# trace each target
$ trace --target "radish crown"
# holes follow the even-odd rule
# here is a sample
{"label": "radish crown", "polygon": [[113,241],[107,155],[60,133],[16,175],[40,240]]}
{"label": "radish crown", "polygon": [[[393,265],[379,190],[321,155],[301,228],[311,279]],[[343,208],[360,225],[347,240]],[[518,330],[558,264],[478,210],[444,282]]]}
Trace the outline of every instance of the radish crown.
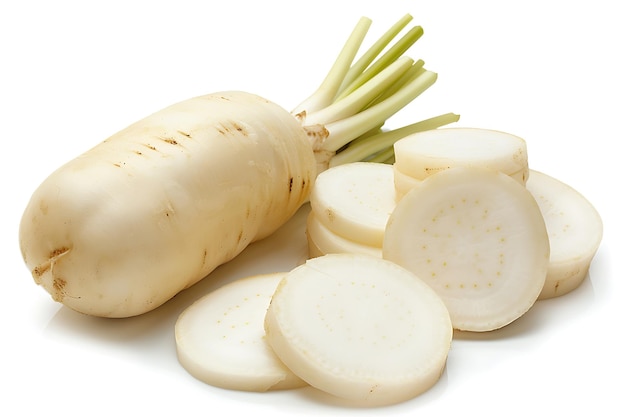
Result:
{"label": "radish crown", "polygon": [[437,74],[424,68],[424,62],[403,55],[423,34],[422,26],[414,26],[392,45],[388,46],[413,18],[410,14],[406,14],[386,31],[359,59],[355,59],[371,24],[371,19],[363,17],[359,20],[322,83],[313,94],[292,110],[292,114],[299,119],[310,138],[317,159],[320,172],[330,166],[356,161],[393,162],[393,143],[402,137],[415,132],[432,129],[457,121],[459,116],[452,113],[444,114],[391,131],[381,131],[385,121],[404,107],[435,83]]}

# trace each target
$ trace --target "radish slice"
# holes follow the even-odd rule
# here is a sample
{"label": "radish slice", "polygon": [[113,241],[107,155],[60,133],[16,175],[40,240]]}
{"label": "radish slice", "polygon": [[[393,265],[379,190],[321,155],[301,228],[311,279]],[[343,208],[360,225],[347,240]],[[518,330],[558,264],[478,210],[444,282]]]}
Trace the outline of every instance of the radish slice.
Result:
{"label": "radish slice", "polygon": [[592,260],[601,242],[603,234],[603,225],[600,215],[589,201],[580,193],[568,185],[552,177],[540,172],[532,170],[527,183],[527,188],[535,198],[538,203],[545,220],[551,246],[550,261],[545,285],[539,299],[551,298],[565,294],[578,287],[587,275]]}
{"label": "radish slice", "polygon": [[401,200],[390,217],[383,246],[383,257],[408,269],[424,280],[440,295],[450,311],[453,325],[456,329],[472,331],[489,331],[505,326],[523,315],[535,302],[544,285],[549,259],[549,242],[545,224],[538,206],[530,192],[516,181],[501,172],[481,168],[459,167],[445,170],[424,180]]}
{"label": "radish slice", "polygon": [[443,302],[431,288],[409,271],[391,262],[361,254],[330,254],[310,260],[290,272],[281,283],[275,293],[266,316],[266,332],[268,341],[276,353],[291,370],[313,386],[332,395],[366,405],[382,405],[405,401],[427,390],[437,382],[445,365],[452,338],[452,328],[449,315]]}
{"label": "radish slice", "polygon": [[306,225],[306,229],[309,245],[309,255],[312,257],[333,253],[359,253],[382,258],[382,246],[376,247],[367,245],[345,238],[334,233],[321,223],[312,211],[308,216]]}
{"label": "radish slice", "polygon": [[363,162],[356,162],[331,168],[321,173],[317,178],[310,197],[311,208],[321,223],[336,234],[366,245],[382,247],[385,226],[389,216],[395,205],[395,191],[393,183],[393,169],[391,165],[379,163]]}
{"label": "radish slice", "polygon": [[286,273],[274,273],[241,279],[225,285],[201,298],[181,313],[175,325],[175,335],[178,358],[182,366],[195,378],[214,386],[236,390],[261,392],[269,390],[288,389],[304,386],[307,384],[292,373],[275,355],[265,340],[264,319],[271,297],[279,283]]}
{"label": "radish slice", "polygon": [[[396,194],[396,202],[400,199],[408,192],[420,184],[422,180],[414,178],[400,171],[394,163],[393,167],[394,179],[394,183]],[[521,184],[526,184],[529,174],[529,169],[522,169],[518,171],[510,174],[507,174]]]}
{"label": "radish slice", "polygon": [[418,180],[422,180],[442,170],[458,166],[475,166],[493,169],[511,175],[523,185],[528,177],[528,159],[526,143],[523,139],[508,133],[493,130],[473,128],[445,128],[421,132],[410,135],[394,143],[395,159],[395,164],[398,170]]}

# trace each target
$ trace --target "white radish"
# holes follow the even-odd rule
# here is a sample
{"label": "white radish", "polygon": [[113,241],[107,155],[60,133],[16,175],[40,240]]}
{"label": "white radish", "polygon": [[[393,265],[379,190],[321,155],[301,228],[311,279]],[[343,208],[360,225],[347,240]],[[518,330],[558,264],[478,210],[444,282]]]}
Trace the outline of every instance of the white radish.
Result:
{"label": "white radish", "polygon": [[475,167],[458,167],[441,171],[435,175],[430,176],[401,199],[390,217],[383,246],[383,258],[394,262],[410,270],[430,285],[442,298],[449,310],[455,329],[471,331],[488,331],[500,328],[519,318],[533,306],[544,286],[550,254],[549,240],[542,214],[534,198],[524,186],[501,172]]}
{"label": "white radish", "polygon": [[311,385],[332,395],[364,405],[382,405],[396,403],[415,397],[432,387],[439,379],[446,362],[452,339],[452,328],[448,312],[440,297],[427,285],[410,272],[391,262],[365,255],[349,254],[332,254],[312,259],[288,273],[276,290],[266,315],[265,324],[267,339],[275,353],[293,372]]}
{"label": "white radish", "polygon": [[[278,106],[259,97],[239,92],[224,92],[181,102],[132,125],[54,172],[35,192],[24,214],[20,231],[21,252],[37,283],[49,291],[54,299],[77,311],[98,316],[119,317],[137,315],[157,307],[239,253],[251,242],[269,234],[285,222],[306,200],[315,177],[315,161],[307,139],[298,122]],[[291,141],[282,139],[288,133]]]}
{"label": "white radish", "polygon": [[387,164],[367,162],[355,162],[330,168],[318,176],[310,196],[311,212],[316,216],[317,220],[332,232],[342,237],[368,246],[381,247],[387,221],[395,205],[395,190],[393,184],[393,167]]}
{"label": "white radish", "polygon": [[309,256],[314,257],[334,253],[357,253],[382,258],[382,244],[378,246],[367,245],[341,236],[328,229],[325,225],[320,222],[315,213],[310,212],[307,218],[306,229],[307,239],[309,247]]}
{"label": "white radish", "polygon": [[412,134],[394,143],[395,157],[395,165],[398,171],[418,180],[422,180],[442,170],[457,166],[475,166],[493,169],[511,176],[522,184],[526,182],[528,175],[528,159],[526,143],[523,139],[514,135],[500,131],[476,128],[447,128],[426,131]]}
{"label": "white radish", "polygon": [[270,390],[289,389],[305,386],[305,382],[292,373],[276,356],[265,339],[264,318],[272,296],[285,273],[273,273],[243,278],[225,285],[199,299],[181,313],[175,325],[175,336],[178,359],[182,366],[194,377],[204,382],[218,387],[237,390],[262,392]]}
{"label": "white radish", "polygon": [[579,192],[570,186],[544,173],[531,169],[526,187],[535,198],[542,212],[548,232],[550,244],[550,261],[545,284],[539,298],[544,299],[555,297],[569,293],[580,285],[587,275],[592,261],[600,245],[603,234],[603,224],[600,215],[591,203]]}
{"label": "white radish", "polygon": [[[54,300],[82,313],[108,317],[124,317],[142,314],[159,306],[241,252],[250,243],[269,235],[285,222],[307,200],[316,175],[328,167],[329,161],[346,144],[378,126],[435,82],[436,74],[419,67],[416,72],[409,58],[383,56],[378,72],[367,74],[358,87],[337,102],[334,97],[344,92],[340,88],[370,24],[369,19],[362,18],[320,88],[291,113],[263,98],[243,92],[223,92],[196,97],[170,106],[124,129],[55,171],[35,191],[23,214],[19,235],[21,253],[35,281],[48,291]],[[397,52],[402,53],[419,37],[419,31],[414,31],[401,39]],[[386,46],[411,16],[382,36]]]}

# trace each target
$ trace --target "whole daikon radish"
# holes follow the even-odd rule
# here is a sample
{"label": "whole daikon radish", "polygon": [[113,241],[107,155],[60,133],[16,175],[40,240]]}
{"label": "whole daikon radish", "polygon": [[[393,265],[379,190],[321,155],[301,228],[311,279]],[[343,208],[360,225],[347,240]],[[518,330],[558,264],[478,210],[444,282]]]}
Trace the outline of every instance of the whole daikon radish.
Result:
{"label": "whole daikon radish", "polygon": [[[320,88],[292,112],[256,95],[242,92],[223,92],[196,97],[165,108],[122,130],[53,172],[35,191],[24,212],[19,231],[21,253],[35,281],[49,292],[54,300],[82,313],[108,317],[124,317],[142,314],[159,306],[241,252],[247,245],[270,234],[286,222],[306,200],[317,173],[328,167],[329,161],[346,144],[375,128],[434,83],[437,75],[422,68],[409,78],[404,75],[415,66],[411,58],[400,56],[422,33],[415,29],[398,41],[395,56],[383,55],[383,64],[375,74],[369,73],[339,101],[335,100],[350,69],[357,51],[370,25],[369,19],[362,18],[357,25]],[[373,60],[383,45],[390,42],[411,18],[405,16],[376,43],[375,53],[365,54]]]}

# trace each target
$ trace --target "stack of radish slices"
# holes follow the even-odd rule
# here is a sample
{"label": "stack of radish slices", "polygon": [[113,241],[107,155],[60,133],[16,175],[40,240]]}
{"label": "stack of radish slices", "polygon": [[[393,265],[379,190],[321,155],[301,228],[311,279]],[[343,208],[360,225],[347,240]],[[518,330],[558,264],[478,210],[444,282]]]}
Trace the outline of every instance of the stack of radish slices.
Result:
{"label": "stack of radish slices", "polygon": [[446,363],[455,330],[482,332],[500,329],[522,316],[540,299],[563,295],[575,289],[584,279],[602,238],[602,220],[592,205],[575,189],[545,174],[529,169],[525,140],[506,133],[483,129],[447,128],[413,134],[395,143],[395,164],[361,162],[333,167],[319,174],[310,198],[311,211],[306,224],[311,259],[291,271],[252,277],[233,282],[203,297],[182,313],[175,327],[178,358],[188,372],[206,383],[225,388],[252,391],[295,388],[307,385],[357,404],[377,406],[402,402],[417,396],[436,384]]}

